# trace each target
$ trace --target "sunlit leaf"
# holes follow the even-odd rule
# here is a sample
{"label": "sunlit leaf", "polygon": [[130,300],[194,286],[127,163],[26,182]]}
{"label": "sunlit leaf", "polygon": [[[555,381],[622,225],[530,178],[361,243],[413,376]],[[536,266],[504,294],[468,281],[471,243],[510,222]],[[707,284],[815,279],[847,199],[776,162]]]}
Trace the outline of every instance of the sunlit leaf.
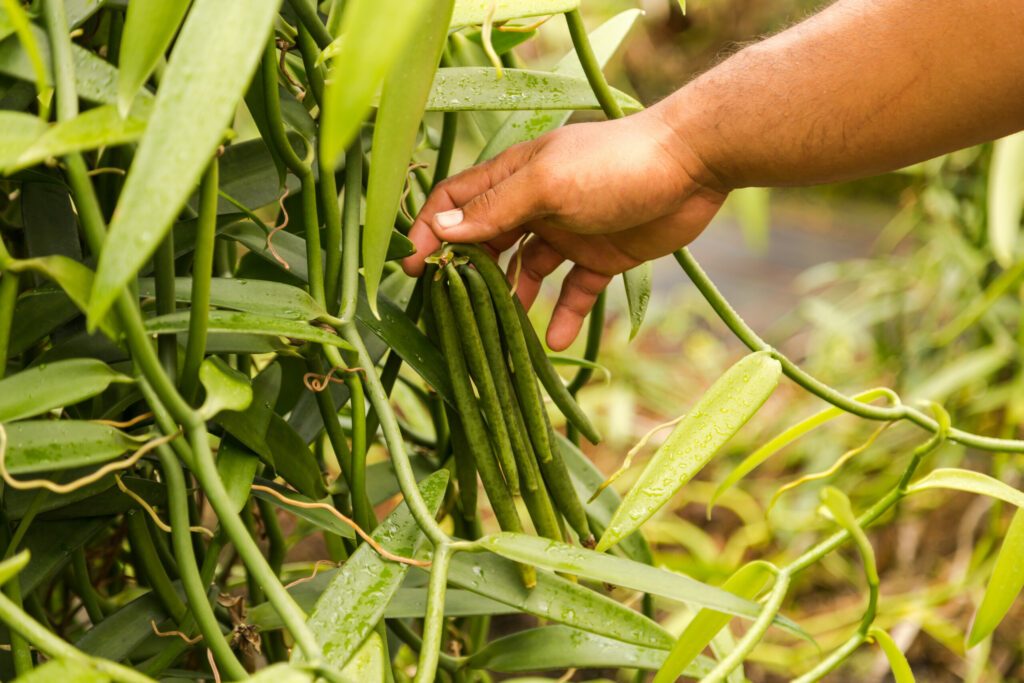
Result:
{"label": "sunlit leaf", "polygon": [[391,662],[387,659],[383,640],[378,632],[371,632],[367,637],[342,670],[342,675],[353,681],[386,681],[385,668],[390,668]]}
{"label": "sunlit leaf", "polygon": [[872,627],[869,632],[869,636],[877,642],[889,663],[895,683],[914,683],[915,679],[911,668],[904,654],[896,643],[886,631],[876,627]]}
{"label": "sunlit leaf", "polygon": [[989,172],[988,201],[988,237],[995,260],[1004,268],[1008,268],[1017,260],[1016,249],[1024,204],[1024,133],[1017,133],[994,142]]}
{"label": "sunlit leaf", "polygon": [[630,320],[630,331],[629,340],[635,338],[640,329],[645,318],[651,294],[653,270],[651,262],[645,262],[623,273],[623,280],[625,289]]}
{"label": "sunlit leaf", "polygon": [[1024,509],[1017,509],[1014,514],[1009,527],[1004,537],[983,598],[975,616],[968,640],[968,647],[973,647],[989,636],[1002,621],[1024,587]]}
{"label": "sunlit leaf", "polygon": [[[510,115],[480,153],[477,161],[491,158],[514,144],[535,138],[564,124],[571,115],[572,111],[523,111]],[[631,9],[622,12],[607,21],[588,35],[598,64],[604,67],[617,50],[642,12],[637,9]],[[585,76],[575,51],[571,51],[554,67],[554,73],[573,76]],[[479,0],[483,5],[488,0]]]}
{"label": "sunlit leaf", "polygon": [[726,371],[707,391],[681,421],[651,459],[635,485],[626,496],[597,545],[598,550],[606,550],[634,531],[663,505],[688,481],[707,464],[714,455],[760,408],[774,390],[781,376],[781,364],[766,351],[749,354]]}
{"label": "sunlit leaf", "polygon": [[[702,609],[693,618],[679,637],[655,677],[652,683],[671,683],[684,673],[700,655],[703,650],[730,621],[732,616],[714,610]],[[755,561],[740,568],[722,585],[723,589],[746,599],[753,599],[771,583],[772,575],[770,567],[764,563]]]}
{"label": "sunlit leaf", "polygon": [[113,383],[131,383],[133,379],[115,371],[102,361],[86,358],[76,358],[32,367],[0,380],[0,422],[7,422],[41,414],[55,408],[72,405],[103,392]]}
{"label": "sunlit leaf", "polygon": [[119,73],[117,88],[117,105],[122,115],[126,115],[134,98],[156,66],[160,58],[170,45],[189,6],[191,0],[132,0],[127,9],[118,61]]}
{"label": "sunlit leaf", "polygon": [[869,539],[857,520],[848,497],[840,490],[831,486],[827,486],[822,490],[821,495],[822,502],[838,525],[850,534],[862,557],[865,572],[869,585],[877,586],[879,581],[874,551]]}
{"label": "sunlit leaf", "polygon": [[[365,542],[350,557],[318,600],[307,622],[324,649],[327,661],[334,666],[341,666],[350,660],[362,643],[380,620],[391,597],[401,584],[409,565],[384,559]],[[407,506],[403,504],[373,532],[374,539],[388,551],[400,556],[411,557],[424,537]],[[442,500],[448,479],[447,470],[441,470],[420,484],[420,489],[429,510],[436,511]]]}
{"label": "sunlit leaf", "polygon": [[[585,77],[579,75],[518,69],[504,69],[502,78],[496,80],[493,67],[453,67],[438,69],[425,108],[430,111],[577,110],[600,109],[600,105]],[[615,89],[614,96],[625,111],[639,111],[643,106],[633,98]]]}
{"label": "sunlit leaf", "polygon": [[146,132],[141,139],[117,205],[99,261],[89,306],[89,322],[92,327],[102,318],[126,284],[154,252],[195,187],[219,143],[261,55],[280,3],[276,0],[195,0],[182,28],[161,83]]}
{"label": "sunlit leaf", "polygon": [[[329,163],[336,163],[356,135],[389,71],[416,36],[429,16],[434,16],[442,6],[434,2],[409,3],[405,0],[353,0],[345,4],[340,27],[341,35],[323,52],[323,57],[331,60],[324,97],[321,128],[320,153]],[[421,53],[415,57],[417,61],[426,61]]]}
{"label": "sunlit leaf", "polygon": [[392,67],[384,81],[380,103],[375,122],[372,148],[373,162],[370,168],[367,189],[365,223],[362,239],[362,264],[368,303],[372,312],[377,315],[377,296],[391,235],[409,172],[408,166],[434,75],[447,35],[448,19],[451,15],[453,0],[433,0],[420,4],[430,9],[407,44],[402,49],[398,63]]}
{"label": "sunlit leaf", "polygon": [[577,8],[581,0],[455,0],[450,26],[454,28],[471,25],[480,25],[490,16],[493,21],[500,22],[520,18],[564,13]]}
{"label": "sunlit leaf", "polygon": [[988,475],[973,471],[955,468],[939,468],[916,481],[908,487],[908,494],[933,489],[957,490],[965,492],[983,495],[1004,501],[1019,508],[1024,507],[1024,493],[1005,483]]}
{"label": "sunlit leaf", "polygon": [[36,116],[21,112],[9,111],[0,111],[0,168],[5,169],[15,164],[19,157],[43,135],[48,131],[48,125]]}

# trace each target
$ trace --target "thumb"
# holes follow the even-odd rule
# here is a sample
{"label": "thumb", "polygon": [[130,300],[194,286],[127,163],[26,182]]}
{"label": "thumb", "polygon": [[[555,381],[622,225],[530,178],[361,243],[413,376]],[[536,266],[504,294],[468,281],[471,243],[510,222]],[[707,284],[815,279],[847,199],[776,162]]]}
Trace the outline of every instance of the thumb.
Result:
{"label": "thumb", "polygon": [[504,180],[473,197],[460,208],[434,214],[431,228],[440,240],[455,242],[481,242],[490,240],[504,233],[512,231],[528,222],[544,216],[549,208],[543,183],[538,181],[526,168],[513,173]]}

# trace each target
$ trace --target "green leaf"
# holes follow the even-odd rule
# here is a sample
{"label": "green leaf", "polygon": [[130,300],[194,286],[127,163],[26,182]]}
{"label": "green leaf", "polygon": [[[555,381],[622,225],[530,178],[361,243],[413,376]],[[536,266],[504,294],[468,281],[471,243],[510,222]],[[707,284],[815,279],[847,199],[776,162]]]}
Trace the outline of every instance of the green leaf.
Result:
{"label": "green leaf", "polygon": [[[52,255],[10,262],[6,267],[17,272],[29,271],[38,273],[57,284],[74,303],[77,308],[83,312],[87,310],[90,292],[95,279],[92,271],[84,265],[64,256]],[[112,316],[104,316],[99,326],[105,335],[114,341],[120,336],[119,327]]]}
{"label": "green leaf", "polygon": [[865,572],[869,585],[877,586],[879,581],[874,550],[866,534],[857,520],[848,497],[840,490],[832,486],[826,486],[821,492],[821,500],[838,525],[848,532],[856,545],[862,557]]}
{"label": "green leaf", "polygon": [[[307,622],[323,648],[327,662],[334,666],[342,666],[351,659],[359,647],[383,616],[386,606],[406,575],[409,565],[384,559],[365,542],[353,553],[318,600]],[[374,540],[391,553],[410,558],[424,539],[423,535],[407,506],[403,504],[382,523],[373,533]],[[448,482],[448,470],[441,470],[420,484],[419,488],[429,509],[435,513],[440,505]]]}
{"label": "green leaf", "polygon": [[[325,531],[347,538],[354,538],[355,534],[352,527],[342,522],[328,511],[323,509],[309,508],[290,504],[273,495],[261,490],[251,491],[251,495],[271,503]],[[289,499],[301,503],[312,503],[317,501],[272,482],[261,479],[256,483],[275,489]]]}
{"label": "green leaf", "polygon": [[159,88],[150,122],[140,142],[117,205],[99,261],[88,312],[90,327],[97,323],[167,234],[221,141],[237,105],[261,55],[281,0],[195,0],[180,33]]}
{"label": "green leaf", "polygon": [[547,539],[519,534],[504,532],[482,538],[477,542],[484,548],[509,559],[538,567],[579,576],[661,596],[689,604],[747,618],[756,618],[761,610],[757,604],[721,589],[683,575],[625,559]]}
{"label": "green leaf", "polygon": [[[533,139],[564,124],[571,115],[572,111],[523,111],[510,115],[480,153],[478,161],[488,159],[515,144]],[[607,21],[588,35],[598,64],[603,68],[615,53],[643,11],[637,9],[631,9],[620,13]],[[585,76],[575,51],[571,49],[554,68],[553,73],[572,76]],[[489,7],[488,0],[479,0],[479,4]]]}
{"label": "green leaf", "polygon": [[53,683],[59,681],[63,683],[106,683],[112,680],[107,674],[102,673],[80,661],[64,659],[54,659],[14,679],[15,683]]}
{"label": "green leaf", "polygon": [[531,589],[524,588],[517,563],[496,555],[486,554],[469,555],[460,553],[453,556],[449,572],[449,583],[512,607],[521,612],[560,623],[623,642],[649,647],[668,649],[674,639],[660,626],[636,611],[608,597],[579,584],[548,572],[537,572],[537,584]]}
{"label": "green leaf", "polygon": [[633,532],[659,509],[687,482],[704,467],[717,452],[759,409],[775,389],[781,376],[781,364],[765,351],[749,354],[731,367],[714,383],[680,422],[653,456],[635,485],[626,496],[597,545],[599,551],[606,550]]}
{"label": "green leaf", "polygon": [[204,359],[199,370],[199,377],[207,395],[199,412],[204,418],[209,419],[225,410],[234,411],[244,411],[253,401],[253,392],[249,379],[239,371],[228,366],[224,360],[215,356]]}
{"label": "green leaf", "polygon": [[225,486],[235,511],[239,512],[243,509],[250,496],[252,483],[260,465],[260,458],[250,450],[246,448],[233,437],[229,435],[220,441],[216,461],[218,473]]}
{"label": "green leaf", "polygon": [[[434,16],[441,6],[433,2],[410,3],[405,0],[352,0],[345,4],[340,26],[341,34],[324,52],[322,58],[331,60],[324,97],[320,153],[329,164],[336,164],[355,136],[371,108],[372,102],[389,72],[410,43],[422,32],[424,23]],[[421,54],[415,56],[415,61],[426,61]],[[436,68],[436,60],[429,70]]]}
{"label": "green leaf", "polygon": [[296,668],[284,663],[279,663],[263,668],[252,676],[246,679],[247,683],[312,683],[315,679],[311,673]]}
{"label": "green leaf", "polygon": [[6,470],[15,475],[66,470],[70,468],[102,464],[138,447],[146,439],[132,437],[113,427],[92,422],[75,420],[30,420],[5,425],[7,439],[5,459]]}
{"label": "green leaf", "polygon": [[347,676],[347,680],[356,681],[386,681],[385,667],[390,668],[391,664],[385,655],[384,642],[378,632],[371,632],[341,671],[342,675]]}
{"label": "green leaf", "polygon": [[939,468],[918,480],[908,487],[908,493],[915,493],[931,489],[950,489],[983,495],[1004,501],[1020,508],[1024,506],[1024,493],[999,480],[984,474],[977,472],[955,468]]}
{"label": "green leaf", "polygon": [[653,269],[651,262],[646,262],[623,273],[623,280],[625,289],[630,320],[630,340],[634,339],[639,331],[645,318],[651,296]]}
{"label": "green leaf", "polygon": [[[230,278],[211,278],[210,297],[212,306],[287,320],[302,321],[314,320],[325,314],[324,310],[306,291],[290,285],[264,280],[253,280]],[[192,278],[175,278],[174,298],[180,302],[191,302]],[[139,279],[140,296],[153,297],[156,292],[155,281],[151,278]]]}
{"label": "green leaf", "polygon": [[[496,78],[494,67],[452,67],[438,69],[425,108],[430,111],[575,110],[594,110],[602,108],[584,76],[520,69],[503,69],[503,78]],[[628,94],[613,89],[614,96],[625,111],[638,111],[644,107]]]}
{"label": "green leaf", "polygon": [[915,678],[911,668],[904,654],[888,633],[877,627],[872,627],[869,631],[869,637],[874,639],[878,644],[889,662],[893,675],[895,683],[915,683]]}
{"label": "green leaf", "polygon": [[[491,39],[491,44],[496,54],[501,55],[506,54],[519,45],[533,38],[536,34],[536,30],[528,31],[503,31],[497,30],[492,32]],[[483,48],[482,31],[478,30],[465,34],[468,39]]]}
{"label": "green leaf", "polygon": [[[409,172],[408,165],[414,147],[433,79],[445,42],[454,0],[434,0],[420,4],[430,10],[422,19],[416,31],[403,47],[398,60],[385,78],[374,128],[372,151],[373,162],[370,167],[367,190],[365,224],[362,235],[362,262],[366,293],[371,311],[377,316],[377,297],[391,235]],[[338,147],[328,158],[337,158]],[[378,0],[376,12],[384,12]]]}
{"label": "green leaf", "polygon": [[1024,509],[1019,508],[1015,512],[1003,540],[981,603],[975,616],[968,640],[968,647],[973,647],[989,636],[1002,621],[1024,587]]}
{"label": "green leaf", "polygon": [[30,561],[30,553],[27,551],[23,551],[10,558],[0,562],[0,585],[4,585],[24,569]]}
{"label": "green leaf", "polygon": [[75,152],[81,152],[133,142],[141,137],[146,127],[145,117],[148,113],[148,101],[141,101],[132,114],[122,117],[113,105],[106,105],[89,110],[70,120],[58,123],[51,127],[13,161],[6,165],[5,172],[9,173],[32,166],[52,158],[56,158]]}
{"label": "green leaf", "polygon": [[7,169],[15,164],[20,156],[49,130],[48,125],[36,116],[21,112],[9,111],[0,111],[0,168]]}
{"label": "green leaf", "polygon": [[271,413],[264,448],[270,455],[268,464],[272,465],[280,476],[300,492],[315,500],[323,498],[327,493],[318,463],[316,458],[300,435],[281,417],[275,413]]}
{"label": "green leaf", "polygon": [[[470,657],[468,665],[473,668],[506,673],[583,668],[634,668],[652,670],[659,668],[667,655],[665,650],[645,647],[626,643],[565,626],[550,626],[525,630],[490,642]],[[688,667],[685,676],[699,678],[710,672],[714,662],[701,656],[697,663]]]}
{"label": "green leaf", "polygon": [[[719,632],[729,624],[731,616],[714,610],[702,609],[696,614],[676,641],[671,651],[654,678],[653,683],[672,683],[687,670]],[[723,589],[746,599],[753,599],[771,582],[772,572],[768,564],[760,561],[755,561],[741,567],[723,584]]]}
{"label": "green leaf", "polygon": [[[297,321],[233,311],[210,311],[208,317],[208,330],[212,333],[237,333],[254,335],[283,337],[330,345],[351,350],[351,345],[336,334],[320,327],[307,324],[303,321]],[[148,332],[154,334],[187,332],[189,324],[189,313],[185,311],[147,319],[145,324]]]}
{"label": "green leaf", "polygon": [[132,0],[127,10],[118,60],[119,72],[117,87],[117,105],[122,115],[126,115],[135,96],[142,87],[171,43],[190,4],[190,0]]}
{"label": "green leaf", "polygon": [[103,362],[87,358],[79,358],[39,365],[22,371],[0,381],[0,422],[8,422],[38,415],[56,408],[72,405],[103,392],[113,383],[132,383],[133,379],[115,371]]}
{"label": "green leaf", "polygon": [[30,562],[26,569],[18,578],[24,596],[40,586],[47,585],[70,561],[75,550],[88,544],[92,539],[110,526],[110,518],[93,518],[56,521],[35,521],[32,527],[32,532],[26,536],[24,543],[30,554]]}
{"label": "green leaf", "polygon": [[1004,268],[1008,268],[1017,260],[1016,249],[1024,204],[1024,133],[1018,133],[995,141],[990,167],[987,202],[988,210],[988,237],[995,260]]}
{"label": "green leaf", "polygon": [[274,407],[280,391],[282,370],[280,363],[271,363],[252,381],[253,393],[253,400],[245,410],[236,412],[228,411],[220,414],[214,419],[241,443],[264,458],[269,464],[273,465],[273,459],[267,444],[267,437]]}
{"label": "green leaf", "polygon": [[493,22],[500,22],[520,18],[566,13],[579,7],[580,0],[455,0],[451,21],[451,28],[484,24],[489,14]]}
{"label": "green leaf", "polygon": [[[146,639],[153,637],[150,621],[154,621],[163,630],[174,628],[159,599],[154,593],[148,592],[120,607],[110,614],[99,624],[86,631],[74,642],[75,646],[87,654],[117,661],[128,658]],[[176,592],[184,599],[184,592],[180,584],[175,583]]]}

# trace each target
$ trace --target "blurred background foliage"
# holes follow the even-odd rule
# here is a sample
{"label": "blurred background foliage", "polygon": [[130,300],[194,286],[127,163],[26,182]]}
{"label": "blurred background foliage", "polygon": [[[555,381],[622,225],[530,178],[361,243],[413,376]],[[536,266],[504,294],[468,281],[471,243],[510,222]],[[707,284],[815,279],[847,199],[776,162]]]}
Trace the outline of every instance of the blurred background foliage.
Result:
{"label": "blurred background foliage", "polygon": [[[981,433],[1020,438],[1024,399],[1020,273],[995,264],[989,242],[986,209],[992,145],[987,144],[874,178],[825,186],[738,193],[692,249],[724,294],[761,335],[825,381],[849,393],[889,385],[907,400],[927,398],[945,403],[957,425]],[[715,487],[742,458],[788,426],[826,406],[786,382],[767,405],[714,462],[644,528],[660,562],[716,584],[745,562],[760,557],[779,562],[793,558],[830,528],[817,511],[820,488],[829,483],[845,490],[857,508],[877,499],[893,486],[923,434],[908,425],[893,426],[833,476],[794,489],[766,515],[769,499],[783,484],[829,467],[842,453],[864,443],[877,426],[847,415],[801,438],[730,491],[707,520],[704,508]],[[986,498],[947,493],[912,498],[869,533],[877,553],[882,581],[880,625],[894,634],[921,681],[1024,681],[1024,609],[1016,608],[990,640],[966,652],[964,640],[1011,512]],[[588,451],[605,473],[615,471],[625,452],[652,428],[685,412],[744,350],[668,258],[655,266],[655,290],[646,326],[632,343],[621,288],[613,286],[609,326],[600,359],[608,374],[583,390],[580,400],[608,438]],[[751,41],[781,29],[827,3],[808,0],[690,0],[685,16],[674,1],[644,0],[646,15],[609,71],[609,80],[649,105]],[[855,627],[863,608],[861,568],[854,548],[847,548],[799,576],[784,611],[805,625],[827,652]],[[775,634],[756,649],[747,673],[755,681],[778,681],[818,657],[814,646]],[[983,471],[1019,487],[1021,457],[980,453],[947,442],[928,466],[958,466]],[[551,64],[569,45],[563,26],[552,21],[516,53],[529,64]],[[888,665],[877,649],[863,648],[827,681],[891,681]],[[630,0],[589,0],[587,21],[595,23],[635,4]],[[545,325],[555,290],[531,312],[536,324]],[[629,489],[643,467],[635,467],[615,484],[621,492]],[[667,626],[679,630],[691,616],[684,610],[668,616]]]}

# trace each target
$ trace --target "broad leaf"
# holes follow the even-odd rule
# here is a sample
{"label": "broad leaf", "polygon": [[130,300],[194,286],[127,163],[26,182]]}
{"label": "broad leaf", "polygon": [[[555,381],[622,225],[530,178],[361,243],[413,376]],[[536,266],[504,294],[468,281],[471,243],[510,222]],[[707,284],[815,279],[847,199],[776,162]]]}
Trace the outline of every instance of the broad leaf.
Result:
{"label": "broad leaf", "polygon": [[154,110],[139,146],[116,207],[99,261],[89,306],[89,322],[92,327],[102,318],[124,287],[156,249],[197,184],[219,143],[260,57],[279,6],[279,0],[196,0],[181,30],[154,103]]}
{"label": "broad leaf", "polygon": [[575,9],[579,6],[581,0],[455,0],[451,22],[451,27],[456,28],[464,26],[484,24],[489,15],[494,22],[501,22],[513,19],[565,13]]}
{"label": "broad leaf", "polygon": [[6,469],[14,475],[67,470],[71,468],[103,464],[130,450],[138,448],[145,439],[132,437],[113,427],[97,423],[77,420],[29,420],[5,425],[7,441],[4,459]]}
{"label": "broad leaf", "polygon": [[997,558],[982,601],[975,616],[968,640],[968,647],[973,647],[989,636],[1002,621],[1024,587],[1024,509],[1017,509],[1002,542]]}
{"label": "broad leaf", "polygon": [[[504,69],[502,79],[496,79],[493,67],[453,67],[438,69],[425,108],[431,111],[572,110],[592,110],[601,108],[585,76],[518,69]],[[633,98],[615,89],[614,96],[625,111],[639,111],[643,106]]]}
{"label": "broad leaf", "polygon": [[[346,349],[351,349],[350,345],[337,334],[301,321],[284,319],[233,311],[210,311],[208,315],[208,328],[210,332],[236,333],[267,336],[273,336],[326,344]],[[153,334],[188,332],[189,313],[185,311],[156,317],[146,320],[146,330]]]}
{"label": "broad leaf", "polygon": [[118,61],[119,73],[117,88],[117,106],[122,114],[126,115],[133,100],[158,63],[160,58],[170,45],[189,6],[191,0],[132,0],[127,9]]}
{"label": "broad leaf", "polygon": [[[665,650],[645,647],[626,643],[565,626],[550,626],[530,629],[494,640],[469,658],[469,667],[505,673],[583,668],[634,668],[652,670],[659,668],[668,654]],[[710,672],[714,662],[701,656],[695,663],[687,667],[683,675],[698,678]]]}
{"label": "broad leaf", "polygon": [[16,163],[19,157],[43,135],[48,131],[48,125],[36,116],[21,112],[9,111],[0,111],[0,168],[7,169]]}
{"label": "broad leaf", "polygon": [[908,488],[908,493],[914,493],[931,489],[950,489],[983,495],[1005,501],[1020,508],[1024,506],[1024,493],[1001,481],[987,475],[973,471],[954,468],[939,468],[911,484]]}
{"label": "broad leaf", "polygon": [[39,365],[22,371],[0,381],[0,422],[8,422],[41,414],[55,408],[72,405],[103,392],[113,383],[131,383],[133,379],[115,371],[103,362],[86,358],[80,358]]}
{"label": "broad leaf", "polygon": [[[52,255],[16,261],[8,264],[7,268],[18,272],[29,271],[37,273],[56,283],[80,311],[86,311],[90,292],[95,279],[92,271],[83,264],[64,256]],[[105,316],[98,327],[111,339],[118,339],[119,329],[112,316]]]}
{"label": "broad leaf", "polygon": [[[348,662],[382,617],[388,603],[409,569],[409,565],[384,559],[365,542],[353,553],[318,600],[307,622],[324,649],[326,659],[331,665],[341,666]],[[411,557],[424,537],[407,506],[403,504],[373,532],[373,538],[383,547],[396,555]],[[436,512],[443,498],[448,480],[447,470],[441,470],[423,482],[419,487],[429,509]]]}
{"label": "broad leaf", "polygon": [[774,390],[781,376],[781,364],[767,352],[762,351],[747,355],[730,368],[707,391],[681,421],[651,459],[635,485],[626,496],[597,545],[597,550],[605,550],[633,532],[656,512],[687,482],[704,467],[717,452],[760,408]]}
{"label": "broad leaf", "polygon": [[[311,321],[325,314],[324,309],[305,291],[293,286],[265,280],[251,280],[231,278],[211,278],[210,299],[213,306],[281,319],[299,321]],[[176,278],[174,295],[177,301],[186,302],[191,301],[192,278]],[[139,280],[139,293],[143,296],[155,296],[156,291],[155,282],[152,278],[144,278]]]}
{"label": "broad leaf", "polygon": [[[331,60],[324,97],[320,153],[329,164],[336,164],[357,133],[388,73],[418,32],[422,31],[424,22],[441,7],[433,2],[410,3],[405,0],[352,0],[345,4],[340,27],[341,34],[322,54]],[[423,60],[423,55],[416,55],[416,61]]]}
{"label": "broad leaf", "polygon": [[255,453],[245,447],[232,436],[228,435],[220,441],[216,461],[218,473],[225,486],[235,511],[239,512],[244,508],[249,499],[254,478],[260,466],[260,459]]}
{"label": "broad leaf", "polygon": [[377,296],[392,232],[406,182],[410,182],[408,164],[413,150],[432,82],[447,36],[448,20],[452,12],[453,0],[432,0],[418,4],[430,8],[385,79],[374,127],[372,150],[373,161],[370,167],[367,190],[365,223],[362,236],[362,262],[366,293],[371,311],[377,316]]}
{"label": "broad leaf", "polygon": [[1010,267],[1017,259],[1016,249],[1024,205],[1024,133],[1017,133],[995,141],[989,172],[988,197],[988,237],[995,260],[1004,268]]}
{"label": "broad leaf", "polygon": [[[523,111],[510,115],[480,153],[477,161],[491,158],[514,144],[535,138],[564,124],[571,115],[572,111]],[[590,33],[589,36],[597,62],[603,68],[615,53],[643,11],[636,9],[629,9],[615,16]],[[554,68],[555,74],[574,76],[585,76],[575,51],[571,50]],[[486,6],[487,0],[478,0]]]}
{"label": "broad leaf", "polygon": [[199,377],[207,396],[199,412],[208,420],[225,410],[234,411],[244,411],[253,401],[253,392],[249,379],[239,371],[227,365],[223,359],[212,356],[203,360],[199,370]]}

